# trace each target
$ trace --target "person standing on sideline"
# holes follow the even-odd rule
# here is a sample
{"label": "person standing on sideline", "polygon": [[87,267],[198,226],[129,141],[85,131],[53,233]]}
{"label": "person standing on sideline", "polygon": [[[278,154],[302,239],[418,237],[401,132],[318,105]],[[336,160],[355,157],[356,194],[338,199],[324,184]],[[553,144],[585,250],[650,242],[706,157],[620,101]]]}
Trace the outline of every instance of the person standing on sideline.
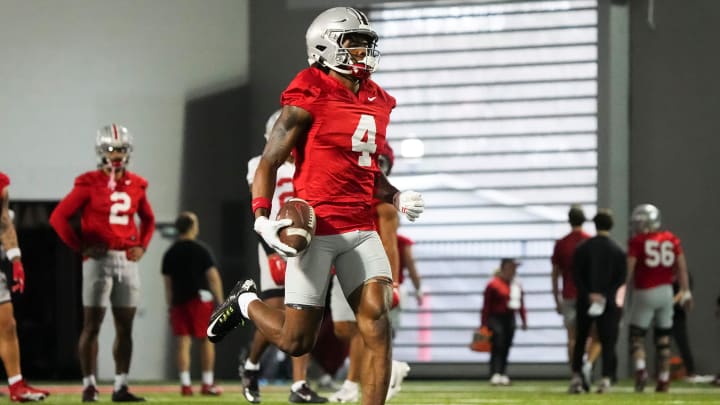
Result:
{"label": "person standing on sideline", "polygon": [[[148,183],[143,177],[127,170],[132,148],[132,137],[127,128],[116,124],[111,124],[98,130],[95,143],[99,169],[84,173],[77,177],[70,193],[60,201],[51,215],[50,224],[66,245],[87,259],[83,263],[83,327],[78,345],[81,370],[83,375],[82,402],[94,402],[99,399],[96,380],[98,336],[105,315],[107,302],[111,303],[116,335],[113,347],[113,357],[115,361],[115,376],[112,402],[142,402],[144,398],[136,396],[128,391],[128,375],[132,354],[132,329],[140,294],[140,281],[138,263],[143,257],[155,230],[155,218],[146,194]],[[81,214],[81,229],[79,235],[73,228],[70,221],[77,214]],[[136,223],[136,215],[141,222],[139,232]]]}
{"label": "person standing on sideline", "polygon": [[[617,290],[625,281],[627,272],[625,251],[611,239],[609,233],[613,226],[613,219],[610,210],[600,209],[593,219],[598,235],[583,242],[576,248],[573,259],[573,277],[577,291],[576,302],[576,342],[586,341],[594,322],[602,348],[602,379],[598,387],[597,393],[608,392],[617,367],[617,358],[615,348],[617,342],[619,325],[618,307],[616,301]],[[572,376],[569,393],[579,393],[589,389],[588,384],[581,373],[582,361],[586,346],[576,343],[572,359]]]}
{"label": "person standing on sideline", "polygon": [[41,401],[51,394],[48,391],[37,389],[28,385],[21,374],[20,352],[11,293],[23,294],[25,287],[25,273],[21,258],[21,253],[14,225],[9,214],[9,190],[10,178],[0,171],[0,246],[2,250],[0,254],[0,261],[6,257],[12,264],[13,285],[11,286],[4,271],[0,271],[0,356],[7,375],[10,400],[16,402]]}
{"label": "person standing on sideline", "polygon": [[[563,316],[563,322],[567,332],[567,340],[568,362],[571,363],[574,351],[576,331],[576,288],[572,274],[572,259],[577,245],[591,237],[588,233],[583,231],[583,224],[586,219],[583,209],[579,204],[572,204],[568,213],[568,221],[571,227],[571,231],[561,239],[556,241],[551,259],[552,265],[552,271],[551,275],[553,296],[556,306],[557,313]],[[594,361],[600,356],[601,347],[593,327],[588,342],[582,342],[583,346],[587,344],[587,361],[583,366],[583,374],[589,382]],[[562,281],[562,290],[560,293],[559,284],[560,277]]]}
{"label": "person standing on sideline", "polygon": [[165,288],[165,293],[173,335],[177,337],[177,348],[176,359],[181,385],[181,396],[193,396],[190,372],[190,355],[193,336],[200,341],[200,358],[202,374],[201,394],[216,396],[223,392],[214,382],[214,374],[215,354],[214,345],[207,340],[206,326],[215,305],[224,302],[222,282],[213,257],[208,248],[197,240],[199,232],[199,222],[196,214],[189,212],[182,212],[175,221],[175,228],[178,233],[178,240],[165,252],[162,262],[162,271]]}
{"label": "person standing on sideline", "polygon": [[[689,281],[686,260],[680,240],[672,232],[660,229],[661,222],[659,209],[651,204],[643,204],[636,207],[631,214],[631,226],[634,234],[629,242],[627,262],[628,270],[628,278],[632,278],[632,283],[627,282],[634,287],[630,316],[630,345],[635,367],[635,392],[642,392],[647,382],[645,339],[647,332],[654,319],[655,330],[654,334],[657,359],[657,374],[656,392],[668,392],[670,371],[670,341],[673,323],[673,305],[677,301],[687,309],[692,308],[692,297],[689,287]],[[672,288],[673,279],[676,274],[680,289],[674,296]]]}
{"label": "person standing on sideline", "polygon": [[502,258],[500,267],[489,281],[484,292],[484,299],[481,318],[481,326],[485,326],[493,332],[491,340],[492,346],[490,360],[490,382],[492,386],[503,385],[510,385],[510,380],[506,372],[509,354],[513,341],[516,328],[516,314],[520,314],[523,330],[527,330],[527,314],[524,302],[524,293],[521,286],[515,279],[519,262],[512,258]]}
{"label": "person standing on sideline", "polygon": [[[260,282],[260,297],[268,306],[283,310],[285,292],[284,283],[287,260],[261,240],[258,244],[258,258]],[[243,389],[243,395],[249,403],[260,403],[261,399],[259,385],[260,371],[260,361],[262,356],[271,343],[260,330],[256,329],[251,342],[248,355],[241,367],[241,378]],[[299,356],[291,356],[293,383],[290,390],[289,402],[294,403],[325,403],[327,399],[318,395],[307,383],[307,371],[310,361],[310,352]],[[286,201],[294,196],[294,192],[292,179],[295,171],[294,159],[291,155],[278,169],[276,177],[276,184],[273,196],[270,218],[275,218],[280,209]],[[247,181],[251,189],[257,167],[262,156],[255,156],[248,163]],[[265,139],[267,140],[271,131],[281,112],[277,110],[266,121]]]}
{"label": "person standing on sideline", "polygon": [[[365,358],[367,366],[363,373],[362,404],[384,405],[390,379],[392,346],[389,313],[393,288],[389,261],[374,226],[371,208],[373,197],[391,203],[412,222],[425,210],[422,195],[413,191],[399,191],[378,171],[376,149],[386,141],[386,129],[396,100],[370,79],[379,55],[376,46],[378,36],[362,12],[348,7],[335,7],[322,12],[311,24],[306,34],[309,67],[298,74],[281,96],[282,112],[273,129],[258,166],[253,183],[252,209],[256,218],[254,228],[267,244],[289,257],[286,274],[285,311],[269,307],[257,297],[255,283],[251,280],[239,281],[224,304],[212,315],[208,335],[216,342],[248,318],[280,349],[292,355],[308,353],[315,343],[324,312],[325,300],[330,278],[330,268],[334,263],[340,284],[356,316],[359,330],[366,344]],[[289,219],[277,221],[269,218],[277,171],[294,149],[297,168],[293,180],[296,196],[306,201],[314,208],[317,224],[316,233],[307,249],[301,253],[279,241],[278,230],[291,224]]]}

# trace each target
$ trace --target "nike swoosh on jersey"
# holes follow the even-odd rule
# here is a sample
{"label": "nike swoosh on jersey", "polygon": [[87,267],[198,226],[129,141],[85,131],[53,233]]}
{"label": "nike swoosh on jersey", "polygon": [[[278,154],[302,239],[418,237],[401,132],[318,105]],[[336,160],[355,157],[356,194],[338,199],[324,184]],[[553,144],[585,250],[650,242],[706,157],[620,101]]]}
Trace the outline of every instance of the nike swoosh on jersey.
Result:
{"label": "nike swoosh on jersey", "polygon": [[374,97],[368,97],[368,101],[372,102],[373,101],[378,97],[376,96]]}

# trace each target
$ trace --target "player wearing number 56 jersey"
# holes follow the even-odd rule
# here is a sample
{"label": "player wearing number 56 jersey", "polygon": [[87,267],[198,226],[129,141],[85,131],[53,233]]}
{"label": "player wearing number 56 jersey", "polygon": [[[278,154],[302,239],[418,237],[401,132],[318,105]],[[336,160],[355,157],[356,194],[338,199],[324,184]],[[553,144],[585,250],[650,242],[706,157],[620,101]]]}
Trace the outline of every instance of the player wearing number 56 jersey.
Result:
{"label": "player wearing number 56 jersey", "polygon": [[[655,321],[655,343],[658,357],[658,366],[656,392],[668,392],[669,384],[670,337],[673,323],[673,305],[677,302],[690,308],[692,301],[689,286],[686,260],[679,240],[673,233],[660,229],[660,212],[655,206],[648,204],[641,204],[633,210],[631,218],[634,235],[629,242],[628,251],[628,273],[632,280],[630,284],[635,289],[630,316],[630,330],[631,348],[635,364],[635,388],[639,393],[643,390],[647,379],[645,346],[645,335],[654,318]],[[673,295],[672,285],[675,272],[681,288],[677,295]]]}
{"label": "player wearing number 56 jersey", "polygon": [[[252,187],[252,209],[256,219],[253,229],[274,249],[288,256],[285,289],[285,312],[271,308],[257,298],[253,280],[240,281],[229,298],[211,318],[208,335],[216,341],[245,319],[250,319],[278,347],[293,355],[308,353],[314,345],[323,316],[331,265],[335,265],[338,279],[358,322],[359,330],[366,343],[365,362],[369,368],[363,372],[362,404],[383,404],[388,387],[391,354],[389,312],[392,283],[389,262],[373,223],[372,197],[391,203],[413,221],[424,211],[421,194],[411,191],[398,192],[378,170],[377,151],[384,142],[390,113],[396,100],[370,79],[379,55],[376,46],[378,36],[363,13],[350,7],[337,7],[321,12],[310,25],[306,33],[307,56],[311,66],[298,74],[281,95],[282,112],[274,127],[257,168]],[[270,214],[277,170],[294,149],[296,160],[294,184],[296,196],[307,201],[314,209],[317,220],[317,230],[308,248],[300,254],[279,240],[277,231],[291,223],[289,219],[277,221]]]}
{"label": "player wearing number 56 jersey", "polygon": [[[127,380],[132,350],[132,326],[139,299],[139,276],[137,263],[142,257],[154,232],[155,224],[154,215],[146,195],[147,181],[126,169],[132,149],[132,138],[127,129],[114,123],[99,130],[96,139],[96,152],[98,159],[98,170],[87,172],[77,177],[72,190],[58,205],[51,215],[50,223],[63,241],[72,249],[82,254],[86,259],[83,264],[83,293],[84,321],[79,343],[79,352],[84,387],[82,399],[85,403],[97,401],[96,372],[98,335],[108,300],[112,306],[116,335],[113,353],[116,364],[115,385],[112,400],[118,402],[143,401],[128,391]],[[81,227],[79,235],[71,226],[70,219],[79,214],[81,218]],[[136,215],[141,222],[139,231],[136,224]]]}

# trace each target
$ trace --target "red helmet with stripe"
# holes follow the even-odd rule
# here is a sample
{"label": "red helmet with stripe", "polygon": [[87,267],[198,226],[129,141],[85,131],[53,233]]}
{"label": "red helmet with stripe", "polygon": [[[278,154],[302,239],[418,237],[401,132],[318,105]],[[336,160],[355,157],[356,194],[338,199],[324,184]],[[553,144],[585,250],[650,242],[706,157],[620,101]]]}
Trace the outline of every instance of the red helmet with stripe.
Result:
{"label": "red helmet with stripe", "polygon": [[[98,166],[102,168],[123,168],[128,164],[132,148],[132,136],[126,127],[114,123],[100,128],[97,132],[95,145],[98,162]],[[114,153],[117,157],[111,157]],[[118,152],[123,156],[119,156]]]}

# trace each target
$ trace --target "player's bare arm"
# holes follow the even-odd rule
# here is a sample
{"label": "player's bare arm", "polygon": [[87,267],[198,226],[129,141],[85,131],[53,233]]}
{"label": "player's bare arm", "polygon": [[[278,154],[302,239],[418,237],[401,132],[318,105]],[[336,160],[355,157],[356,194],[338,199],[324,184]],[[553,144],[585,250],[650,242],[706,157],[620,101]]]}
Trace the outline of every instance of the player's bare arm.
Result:
{"label": "player's bare arm", "polygon": [[219,306],[224,301],[224,297],[221,277],[217,268],[214,266],[207,270],[206,274],[206,278],[208,282],[208,286],[216,302]]}
{"label": "player's bare arm", "polygon": [[0,191],[0,243],[6,251],[10,249],[18,247],[18,243],[16,233],[9,215],[9,193],[6,187]]}
{"label": "player's bare arm", "polygon": [[172,304],[172,280],[170,276],[168,275],[163,275],[164,286],[166,303],[168,308],[170,308]]}
{"label": "player's bare arm", "polygon": [[692,295],[690,291],[689,280],[686,259],[684,253],[681,253],[677,258],[676,262],[678,283],[679,283],[679,293],[678,291],[679,299],[679,303],[684,306],[688,310],[692,308],[693,301],[692,300]]}
{"label": "player's bare arm", "polygon": [[634,284],[632,280],[633,274],[636,266],[637,260],[637,258],[633,256],[628,256],[627,259],[627,278],[626,285],[629,286],[633,286]]}
{"label": "player's bare arm", "polygon": [[558,265],[554,264],[552,266],[551,278],[552,284],[552,290],[553,296],[556,306],[556,312],[561,315],[562,311],[560,306],[559,287],[559,282],[560,269]]}
{"label": "player's bare arm", "polygon": [[[270,200],[273,196],[278,168],[288,159],[292,150],[300,139],[305,136],[312,122],[312,115],[302,108],[291,106],[284,106],[280,115],[273,128],[257,168],[252,184],[252,198],[265,198]],[[255,210],[255,216],[269,216],[269,208],[261,207]]]}

